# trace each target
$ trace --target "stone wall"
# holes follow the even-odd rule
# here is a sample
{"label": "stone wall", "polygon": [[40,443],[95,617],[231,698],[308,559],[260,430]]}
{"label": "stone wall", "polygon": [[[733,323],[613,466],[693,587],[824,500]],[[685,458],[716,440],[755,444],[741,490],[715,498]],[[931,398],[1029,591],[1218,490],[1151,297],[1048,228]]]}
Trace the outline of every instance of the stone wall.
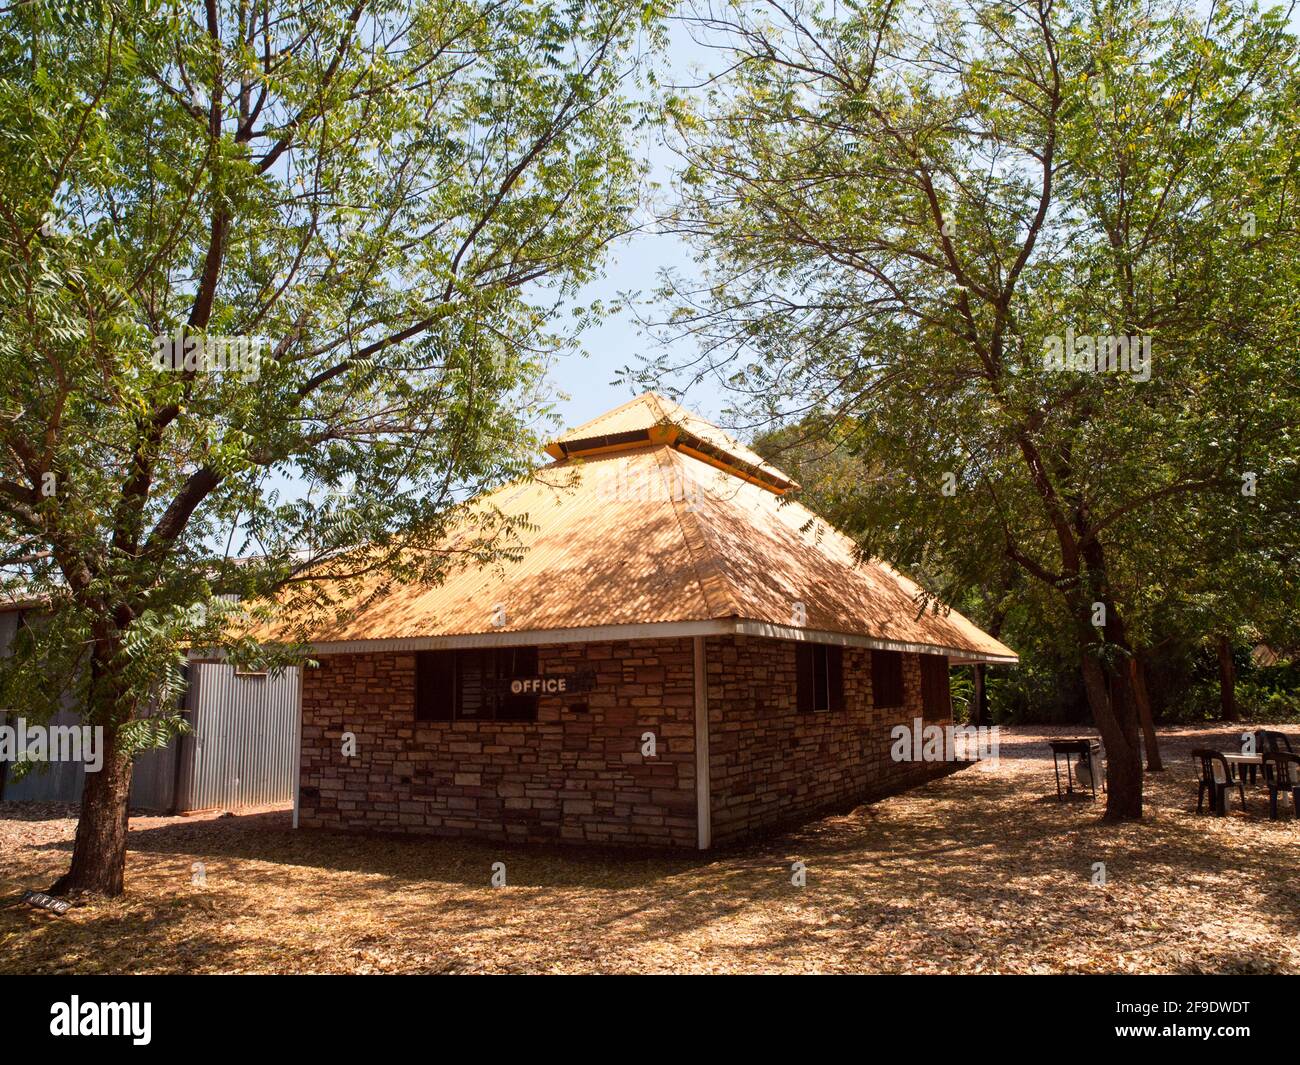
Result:
{"label": "stone wall", "polygon": [[[537,722],[415,722],[415,654],[389,653],[323,656],[320,668],[304,670],[300,824],[305,826],[471,836],[509,840],[696,847],[693,659],[690,639],[544,646],[539,649],[540,672],[595,671],[595,690],[562,698],[540,698]],[[645,759],[640,752],[642,733],[656,733],[657,757]],[[342,756],[342,734],[356,736],[356,757]],[[569,708],[583,702],[585,713]]]}
{"label": "stone wall", "polygon": [[[304,670],[300,824],[306,826],[534,841],[693,848],[697,846],[692,640],[686,639],[544,646],[538,649],[541,673],[595,671],[595,690],[560,698],[540,698],[537,722],[416,722],[415,717],[415,655],[395,652],[324,656],[319,668]],[[896,763],[890,759],[890,728],[921,716],[920,665],[916,655],[904,656],[905,706],[886,710],[871,707],[870,651],[844,649],[844,710],[803,714],[796,711],[795,644],[752,637],[710,637],[706,642],[710,729],[711,820],[714,843],[723,843],[912,786],[948,770],[945,765]],[[657,755],[648,759],[640,753],[643,732],[656,733]],[[356,736],[356,756],[343,756],[343,733]]]}
{"label": "stone wall", "polygon": [[795,643],[741,636],[710,638],[707,645],[712,838],[719,843],[914,786],[951,770],[946,764],[894,762],[890,756],[890,729],[921,716],[920,656],[904,654],[904,705],[899,708],[876,708],[871,705],[871,651],[845,647],[843,663],[844,709],[804,714],[796,710]]}

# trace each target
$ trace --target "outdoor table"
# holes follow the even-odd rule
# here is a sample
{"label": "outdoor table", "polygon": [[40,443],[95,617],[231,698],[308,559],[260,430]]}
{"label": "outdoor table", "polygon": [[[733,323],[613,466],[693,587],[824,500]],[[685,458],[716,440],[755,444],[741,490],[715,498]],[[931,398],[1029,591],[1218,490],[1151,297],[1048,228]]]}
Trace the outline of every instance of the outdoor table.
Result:
{"label": "outdoor table", "polygon": [[1263,753],[1252,754],[1232,753],[1225,752],[1224,756],[1229,765],[1243,767],[1237,769],[1238,775],[1242,773],[1245,767],[1250,767],[1250,783],[1255,784],[1257,773],[1256,767],[1263,766]]}
{"label": "outdoor table", "polygon": [[[1054,768],[1058,801],[1074,793],[1073,784],[1073,772],[1071,766],[1071,756],[1075,757],[1077,761],[1087,760],[1089,764],[1092,798],[1096,799],[1096,784],[1099,767],[1101,746],[1098,741],[1085,738],[1073,738],[1071,739],[1048,740],[1053,752]],[[1059,775],[1059,760],[1062,756],[1065,760],[1067,769],[1067,790],[1062,794]]]}

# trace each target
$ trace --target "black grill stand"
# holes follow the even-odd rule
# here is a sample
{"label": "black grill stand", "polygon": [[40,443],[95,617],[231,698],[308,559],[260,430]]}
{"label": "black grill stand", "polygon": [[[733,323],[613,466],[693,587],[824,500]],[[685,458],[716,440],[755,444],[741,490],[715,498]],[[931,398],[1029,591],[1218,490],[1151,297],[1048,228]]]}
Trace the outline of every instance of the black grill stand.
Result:
{"label": "black grill stand", "polygon": [[[1090,785],[1092,800],[1096,800],[1096,786],[1101,760],[1100,756],[1101,750],[1099,741],[1082,738],[1077,739],[1049,740],[1053,755],[1057,800],[1062,801],[1075,793],[1074,784],[1074,771],[1071,761],[1072,756],[1078,763],[1087,763],[1090,769]],[[1059,762],[1061,758],[1065,759],[1067,774],[1066,789],[1062,792],[1059,769]]]}

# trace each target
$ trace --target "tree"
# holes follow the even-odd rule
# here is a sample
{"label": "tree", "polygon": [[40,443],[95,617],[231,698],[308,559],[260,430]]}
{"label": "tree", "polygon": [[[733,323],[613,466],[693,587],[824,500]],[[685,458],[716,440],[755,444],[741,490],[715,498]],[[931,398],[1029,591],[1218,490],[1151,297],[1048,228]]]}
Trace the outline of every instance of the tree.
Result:
{"label": "tree", "polygon": [[[835,418],[813,411],[797,421],[762,432],[754,440],[755,451],[793,476],[800,484],[799,495],[813,511],[827,518],[836,528],[860,538],[870,536],[870,530],[862,527],[861,497],[889,471],[863,467],[861,456],[855,451],[851,438],[861,432],[845,432],[853,421],[842,416]],[[983,587],[965,587],[960,605],[964,613],[979,618],[986,633],[1000,638],[1006,620],[1008,601],[1020,575],[1004,559],[989,567]],[[985,665],[975,664],[972,669],[969,703],[970,724],[990,725],[991,717]],[[951,586],[952,582],[941,575],[925,574],[936,586]]]}
{"label": "tree", "polygon": [[1300,460],[1278,448],[1268,477],[1275,490],[1267,498],[1252,494],[1253,482],[1244,480],[1236,500],[1213,496],[1195,500],[1193,506],[1170,508],[1156,514],[1155,527],[1178,530],[1177,535],[1154,538],[1135,546],[1124,580],[1138,609],[1134,611],[1144,642],[1202,646],[1217,661],[1220,715],[1225,722],[1237,720],[1235,651],[1262,642],[1289,648],[1300,634],[1300,531],[1294,519],[1295,500],[1300,500]]}
{"label": "tree", "polygon": [[461,503],[479,487],[519,473],[530,450],[542,366],[566,341],[556,314],[577,285],[590,278],[609,242],[627,230],[641,175],[626,143],[638,113],[629,100],[638,56],[660,13],[655,3],[597,0],[561,7],[518,0],[206,1],[105,0],[79,5],[16,4],[4,8],[0,50],[0,527],[8,576],[48,602],[46,622],[29,630],[7,675],[7,692],[37,708],[46,668],[76,672],[87,723],[104,728],[105,770],[88,774],[71,867],[57,891],[122,891],[132,753],[167,738],[184,648],[227,644],[236,656],[256,653],[238,636],[232,602],[283,594],[305,629],[334,608],[321,582],[434,581],[452,564],[485,562],[511,549],[510,523],[490,514],[469,527]]}
{"label": "tree", "polygon": [[[947,601],[987,582],[994,559],[1049,590],[1068,625],[1091,710],[1108,752],[1108,820],[1142,816],[1142,766],[1124,587],[1118,580],[1138,543],[1172,534],[1154,518],[1209,495],[1240,507],[1243,477],[1255,477],[1258,505],[1283,512],[1297,448],[1294,183],[1297,148],[1295,44],[1280,13],[1221,3],[1201,22],[1180,6],[1128,2],[878,3],[843,5],[741,3],[697,16],[703,35],[728,52],[727,70],[699,107],[679,106],[680,206],[669,223],[698,243],[705,262],[702,284],[670,283],[675,327],[698,338],[708,357],[697,373],[724,373],[744,404],[778,419],[819,409],[838,421],[871,479],[855,504],[863,550],[948,579]],[[667,356],[646,368],[651,376],[674,370]]]}

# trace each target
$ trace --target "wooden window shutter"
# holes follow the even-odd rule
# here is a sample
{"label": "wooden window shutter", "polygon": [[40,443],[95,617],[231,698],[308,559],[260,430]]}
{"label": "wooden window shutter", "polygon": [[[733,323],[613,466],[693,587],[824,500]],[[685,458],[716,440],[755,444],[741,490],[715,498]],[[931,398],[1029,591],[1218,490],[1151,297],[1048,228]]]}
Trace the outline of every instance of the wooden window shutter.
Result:
{"label": "wooden window shutter", "polygon": [[921,656],[922,697],[923,717],[927,720],[945,720],[951,717],[950,675],[946,656],[930,654]]}
{"label": "wooden window shutter", "polygon": [[828,687],[828,706],[831,711],[844,710],[843,671],[843,648],[837,645],[831,645],[826,647],[826,656]]}
{"label": "wooden window shutter", "polygon": [[423,651],[416,654],[415,716],[417,721],[452,721],[455,702],[455,651]]}
{"label": "wooden window shutter", "polygon": [[872,676],[873,706],[887,708],[903,707],[904,701],[903,659],[900,652],[888,650],[872,650]]}
{"label": "wooden window shutter", "polygon": [[797,701],[797,710],[802,713],[813,711],[815,698],[814,693],[815,688],[813,648],[811,644],[800,642],[795,644]]}

